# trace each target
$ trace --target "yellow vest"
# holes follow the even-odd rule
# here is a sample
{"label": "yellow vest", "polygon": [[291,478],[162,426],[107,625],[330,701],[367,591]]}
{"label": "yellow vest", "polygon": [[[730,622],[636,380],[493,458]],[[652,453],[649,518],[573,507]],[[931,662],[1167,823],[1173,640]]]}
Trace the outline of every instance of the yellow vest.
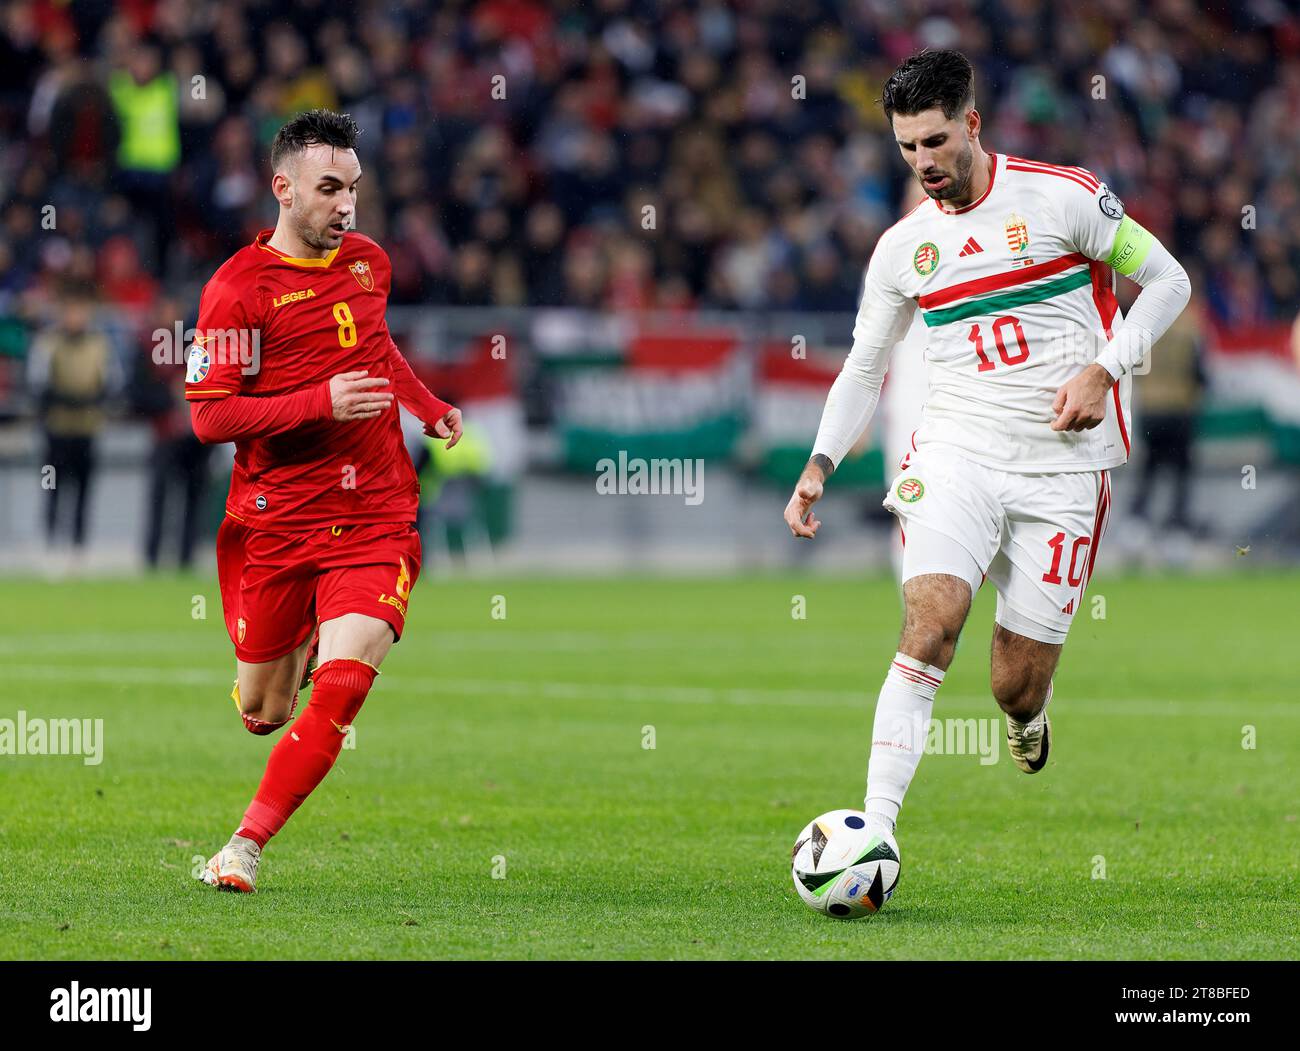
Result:
{"label": "yellow vest", "polygon": [[446,481],[455,476],[483,476],[487,474],[490,462],[490,449],[488,444],[480,435],[478,429],[464,425],[462,437],[453,449],[447,451],[444,438],[427,438],[430,460],[422,475],[422,501],[428,503],[434,501]]}
{"label": "yellow vest", "polygon": [[162,73],[146,84],[138,85],[129,73],[119,71],[111,74],[109,89],[121,126],[121,138],[118,150],[118,164],[126,170],[165,173],[175,168],[180,159],[177,88],[175,79],[171,73]]}

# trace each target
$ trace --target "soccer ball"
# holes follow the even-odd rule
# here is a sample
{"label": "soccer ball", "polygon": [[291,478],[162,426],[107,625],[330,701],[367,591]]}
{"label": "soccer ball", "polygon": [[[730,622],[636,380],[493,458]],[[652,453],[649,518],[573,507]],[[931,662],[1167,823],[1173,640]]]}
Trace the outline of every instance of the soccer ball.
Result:
{"label": "soccer ball", "polygon": [[870,830],[862,811],[842,809],[829,812],[811,821],[799,835],[792,853],[792,872],[795,888],[802,900],[813,910],[841,919],[858,918],[876,913],[892,895],[898,883],[900,868],[899,848],[893,836]]}

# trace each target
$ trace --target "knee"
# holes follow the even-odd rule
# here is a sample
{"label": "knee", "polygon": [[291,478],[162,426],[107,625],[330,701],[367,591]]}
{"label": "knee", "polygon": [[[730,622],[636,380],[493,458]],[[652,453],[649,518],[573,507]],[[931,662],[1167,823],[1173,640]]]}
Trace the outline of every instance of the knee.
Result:
{"label": "knee", "polygon": [[237,696],[240,711],[246,726],[251,732],[260,733],[267,732],[254,727],[266,726],[277,727],[289,719],[297,702],[297,692],[286,692],[256,687],[246,689],[240,687]]}
{"label": "knee", "polygon": [[946,623],[940,618],[926,616],[907,619],[900,648],[906,655],[944,669],[950,663],[960,630],[960,625]]}

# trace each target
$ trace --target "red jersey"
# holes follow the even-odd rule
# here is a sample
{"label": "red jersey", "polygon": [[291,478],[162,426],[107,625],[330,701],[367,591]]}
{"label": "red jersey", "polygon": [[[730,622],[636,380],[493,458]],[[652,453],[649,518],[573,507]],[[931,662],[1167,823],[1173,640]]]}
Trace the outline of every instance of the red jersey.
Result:
{"label": "red jersey", "polygon": [[[391,272],[389,257],[375,241],[354,231],[346,233],[340,246],[321,259],[290,258],[266,243],[273,231],[265,230],[224,264],[202,290],[196,337],[187,357],[186,399],[273,398],[281,408],[290,394],[301,411],[274,433],[250,437],[248,428],[235,432],[236,456],[227,503],[227,515],[256,529],[290,531],[324,525],[415,521],[419,487],[399,424],[399,399],[430,424],[449,408],[416,381],[391,338],[385,319]],[[327,382],[336,374],[361,370],[393,381],[382,390],[399,395],[388,411],[373,419],[339,421],[333,418]],[[225,438],[199,433],[205,441]]]}

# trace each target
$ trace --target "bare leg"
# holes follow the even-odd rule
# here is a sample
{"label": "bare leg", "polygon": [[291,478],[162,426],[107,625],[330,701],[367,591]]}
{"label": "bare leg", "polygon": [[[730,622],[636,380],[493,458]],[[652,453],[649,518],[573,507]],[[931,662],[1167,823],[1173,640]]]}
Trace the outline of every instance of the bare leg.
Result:
{"label": "bare leg", "polygon": [[1018,634],[996,624],[992,641],[991,664],[991,688],[997,702],[1004,712],[1019,722],[1030,722],[1043,707],[1063,646],[1037,641]]}
{"label": "bare leg", "polygon": [[946,671],[951,662],[959,635],[971,605],[970,583],[960,577],[943,574],[924,574],[907,580],[904,585],[905,617],[899,645],[900,652]]}
{"label": "bare leg", "polygon": [[319,665],[337,659],[357,659],[378,669],[395,641],[393,630],[386,621],[358,613],[348,613],[320,624]]}
{"label": "bare leg", "polygon": [[310,638],[295,650],[273,661],[260,663],[236,662],[240,705],[243,714],[266,723],[280,723],[288,719],[301,679],[310,643]]}
{"label": "bare leg", "polygon": [[[310,639],[292,652],[274,661],[259,663],[237,662],[240,708],[244,714],[267,723],[279,723],[289,718],[293,701],[301,681],[310,644]],[[384,620],[352,613],[321,623],[320,628],[319,663],[338,658],[356,659],[377,668],[394,642],[392,629]]]}

